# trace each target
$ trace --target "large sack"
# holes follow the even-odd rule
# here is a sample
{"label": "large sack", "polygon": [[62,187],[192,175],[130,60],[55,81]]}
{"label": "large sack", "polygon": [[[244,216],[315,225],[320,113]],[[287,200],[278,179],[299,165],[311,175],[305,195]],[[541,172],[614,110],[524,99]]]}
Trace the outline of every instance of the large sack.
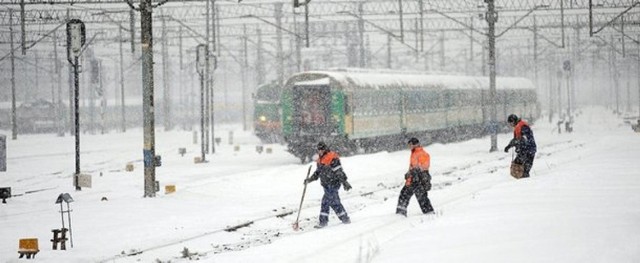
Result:
{"label": "large sack", "polygon": [[518,163],[513,162],[511,163],[510,172],[511,176],[512,176],[517,179],[519,179],[523,177],[524,173],[524,167],[522,164],[518,164]]}

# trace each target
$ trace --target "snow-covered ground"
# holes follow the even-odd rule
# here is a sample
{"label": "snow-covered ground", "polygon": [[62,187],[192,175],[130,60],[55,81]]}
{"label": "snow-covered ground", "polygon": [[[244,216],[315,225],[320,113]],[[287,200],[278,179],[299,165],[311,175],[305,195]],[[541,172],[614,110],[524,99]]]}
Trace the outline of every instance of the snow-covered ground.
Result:
{"label": "snow-covered ground", "polygon": [[[512,155],[501,151],[489,153],[490,139],[486,138],[457,143],[427,145],[426,150],[431,153],[434,189],[429,193],[437,214],[422,215],[414,198],[411,202],[407,219],[393,214],[409,155],[408,150],[343,157],[342,164],[354,188],[349,192],[341,191],[341,198],[352,220],[350,225],[342,225],[332,212],[329,228],[315,230],[322,190],[317,181],[309,185],[301,214],[301,231],[293,231],[291,225],[295,220],[308,164],[301,164],[280,145],[265,145],[274,151],[270,154],[256,152],[257,138],[235,126],[217,127],[216,133],[223,139],[208,163],[195,165],[192,158],[199,155],[199,145],[194,145],[190,132],[157,132],[157,153],[162,156],[163,165],[156,171],[161,190],[156,198],[143,198],[142,130],[102,135],[82,135],[82,171],[92,175],[93,187],[75,191],[72,185],[74,166],[74,138],[49,135],[21,135],[17,141],[8,140],[8,171],[0,174],[0,187],[10,186],[15,196],[0,206],[0,262],[18,262],[18,239],[38,237],[40,250],[33,262],[187,262],[193,260],[208,262],[609,262],[640,262],[640,135],[604,108],[583,109],[577,118],[573,134],[559,133],[545,120],[540,120],[532,127],[539,147],[530,179],[515,180],[507,174]],[[54,203],[59,193],[69,193],[73,198],[71,215],[73,247],[65,251],[51,250],[52,229],[61,227],[60,206]],[[498,136],[500,150],[509,141],[510,133]],[[176,185],[176,193],[164,194],[164,185]],[[234,131],[234,144],[228,144],[228,131]],[[123,169],[132,161],[136,169],[129,173]],[[187,147],[187,154],[182,158],[178,153],[179,147]],[[228,227],[251,223],[234,231],[225,231]]]}

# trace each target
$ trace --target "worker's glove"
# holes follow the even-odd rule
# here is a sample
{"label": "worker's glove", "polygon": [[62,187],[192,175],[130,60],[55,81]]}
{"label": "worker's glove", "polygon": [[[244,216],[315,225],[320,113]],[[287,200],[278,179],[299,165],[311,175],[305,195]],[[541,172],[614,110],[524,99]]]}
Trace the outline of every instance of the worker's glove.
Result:
{"label": "worker's glove", "polygon": [[504,149],[505,154],[506,152],[507,154],[510,148],[509,144],[508,147],[507,145]]}
{"label": "worker's glove", "polygon": [[407,171],[404,175],[405,180],[409,178],[410,177],[410,173],[408,172]]}
{"label": "worker's glove", "polygon": [[352,187],[349,183],[345,181],[343,184],[344,190],[347,191],[351,190],[352,188]]}
{"label": "worker's glove", "polygon": [[305,185],[309,183],[315,181],[313,179],[309,178],[308,178],[304,180],[304,183]]}

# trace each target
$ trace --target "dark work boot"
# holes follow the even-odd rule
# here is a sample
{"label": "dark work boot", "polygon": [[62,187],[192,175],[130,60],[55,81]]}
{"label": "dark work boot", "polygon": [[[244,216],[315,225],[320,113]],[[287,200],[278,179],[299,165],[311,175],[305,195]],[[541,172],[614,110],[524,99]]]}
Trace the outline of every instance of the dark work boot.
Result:
{"label": "dark work boot", "polygon": [[397,215],[403,215],[401,216],[407,217],[407,212],[406,208],[401,207],[397,207],[396,212]]}

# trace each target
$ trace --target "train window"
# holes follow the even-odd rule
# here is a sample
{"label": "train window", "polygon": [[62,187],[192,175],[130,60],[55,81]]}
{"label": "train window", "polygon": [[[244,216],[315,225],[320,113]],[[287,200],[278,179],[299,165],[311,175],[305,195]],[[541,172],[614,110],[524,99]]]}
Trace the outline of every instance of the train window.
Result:
{"label": "train window", "polygon": [[421,112],[426,112],[429,107],[429,94],[425,92],[422,92],[420,97],[420,101],[419,108]]}
{"label": "train window", "polygon": [[432,111],[436,111],[435,110],[440,108],[440,96],[438,92],[436,91],[432,91],[434,92],[430,92],[430,107]]}
{"label": "train window", "polygon": [[453,95],[451,91],[444,91],[445,103],[445,107],[452,107],[454,106],[453,99],[454,101]]}
{"label": "train window", "polygon": [[471,90],[467,90],[462,92],[461,93],[462,100],[463,104],[462,105],[467,107],[475,104],[473,102],[474,100],[474,98],[472,92],[475,92]]}
{"label": "train window", "polygon": [[330,109],[328,89],[324,85],[319,87],[294,87],[294,95],[295,107],[299,114],[299,120],[301,125],[322,125],[327,123],[327,119]]}
{"label": "train window", "polygon": [[433,91],[431,92],[430,93],[431,101],[430,105],[431,111],[438,111],[441,107],[441,101],[440,103],[441,98],[439,97],[441,97],[438,91]]}

